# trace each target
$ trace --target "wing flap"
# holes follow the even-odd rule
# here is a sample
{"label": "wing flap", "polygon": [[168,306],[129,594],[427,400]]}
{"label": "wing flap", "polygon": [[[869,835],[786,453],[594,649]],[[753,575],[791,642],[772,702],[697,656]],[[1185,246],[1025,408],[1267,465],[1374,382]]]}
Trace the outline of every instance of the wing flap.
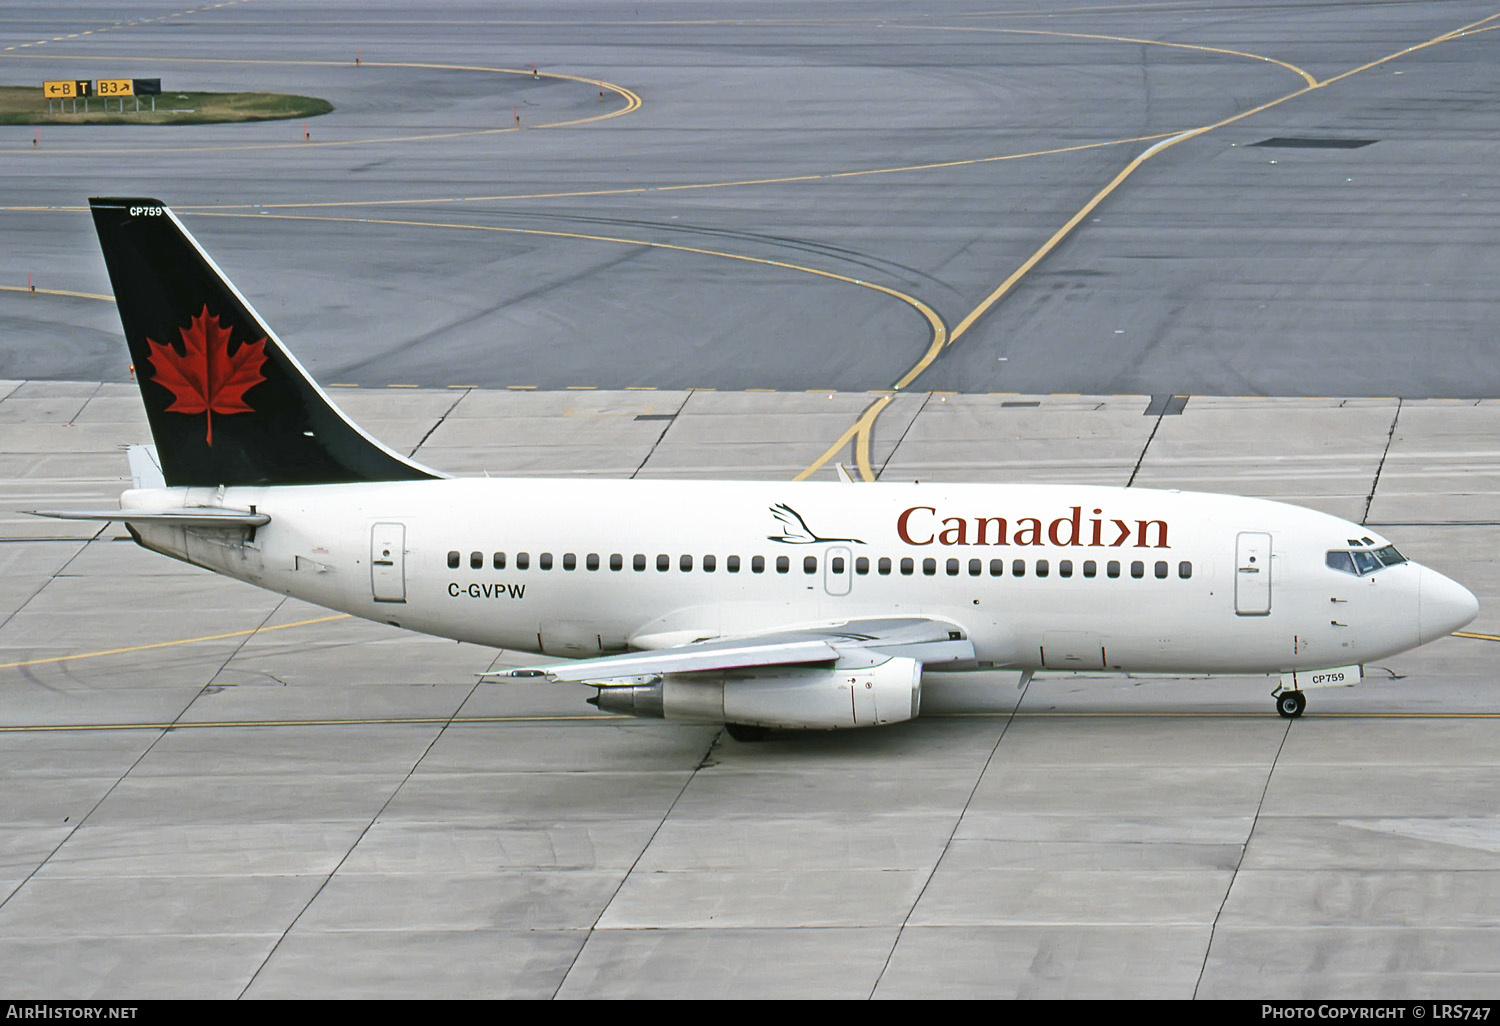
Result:
{"label": "wing flap", "polygon": [[484,673],[481,677],[545,678],[551,681],[585,683],[601,687],[632,686],[670,674],[753,668],[765,666],[829,663],[852,660],[863,663],[893,657],[908,657],[926,665],[973,660],[974,647],[962,629],[950,621],[919,617],[858,620],[784,629],[771,633],[717,639],[618,655]]}
{"label": "wing flap", "polygon": [[750,644],[743,642],[713,642],[590,659],[517,670],[499,671],[481,676],[533,677],[539,674],[553,681],[598,684],[602,686],[639,684],[641,677],[656,677],[670,673],[686,673],[761,666],[832,662],[838,658],[838,651],[824,641],[807,640],[793,642]]}

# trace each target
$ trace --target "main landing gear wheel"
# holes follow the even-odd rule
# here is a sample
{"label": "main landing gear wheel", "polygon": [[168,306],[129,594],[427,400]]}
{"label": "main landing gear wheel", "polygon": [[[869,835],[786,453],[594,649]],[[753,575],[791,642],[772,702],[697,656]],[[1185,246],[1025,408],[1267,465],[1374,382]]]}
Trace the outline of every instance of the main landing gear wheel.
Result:
{"label": "main landing gear wheel", "polygon": [[1306,699],[1303,691],[1282,691],[1276,698],[1277,710],[1282,718],[1294,719],[1300,716],[1305,709]]}
{"label": "main landing gear wheel", "polygon": [[731,738],[739,742],[756,742],[765,740],[770,732],[768,727],[731,723],[725,725],[726,731]]}

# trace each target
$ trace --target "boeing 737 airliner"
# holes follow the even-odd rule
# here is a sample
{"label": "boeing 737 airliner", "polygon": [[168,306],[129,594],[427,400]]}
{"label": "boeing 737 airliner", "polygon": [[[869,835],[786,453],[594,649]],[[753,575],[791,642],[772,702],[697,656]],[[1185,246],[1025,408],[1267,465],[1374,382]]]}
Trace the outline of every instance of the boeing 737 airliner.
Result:
{"label": "boeing 737 airliner", "polygon": [[900,722],[918,715],[923,669],[1110,672],[1274,675],[1277,709],[1288,718],[1303,712],[1308,687],[1356,683],[1364,664],[1426,643],[1468,624],[1478,612],[1475,596],[1445,576],[1404,558],[1389,540],[1360,525],[1288,504],[1222,495],[1079,485],[985,485],[453,479],[418,465],[377,443],[341,414],[170,211],[155,199],[93,199],[92,209],[155,443],[160,473],[139,474],[117,510],[51,511],[42,515],[118,521],[146,548],[262,587],[366,618],[431,634],[539,654],[539,666],[507,673],[593,685],[601,710],[723,725],[742,740],[775,728],[841,728]]}

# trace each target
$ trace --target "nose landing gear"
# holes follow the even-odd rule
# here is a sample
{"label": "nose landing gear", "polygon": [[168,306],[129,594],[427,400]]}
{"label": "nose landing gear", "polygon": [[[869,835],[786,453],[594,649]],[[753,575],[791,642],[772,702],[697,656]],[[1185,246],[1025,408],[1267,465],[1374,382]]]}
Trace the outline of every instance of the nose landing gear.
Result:
{"label": "nose landing gear", "polygon": [[1279,690],[1274,695],[1277,711],[1282,718],[1293,719],[1300,717],[1305,709],[1306,703],[1306,697],[1302,691],[1294,690]]}

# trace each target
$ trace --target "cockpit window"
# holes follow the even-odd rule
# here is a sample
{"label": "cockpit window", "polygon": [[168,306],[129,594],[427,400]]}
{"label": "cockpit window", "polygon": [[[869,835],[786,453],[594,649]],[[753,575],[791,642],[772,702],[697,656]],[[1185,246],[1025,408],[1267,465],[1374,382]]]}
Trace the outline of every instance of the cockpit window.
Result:
{"label": "cockpit window", "polygon": [[1353,575],[1357,575],[1353,560],[1349,552],[1343,551],[1329,551],[1326,556],[1326,565],[1332,569]]}
{"label": "cockpit window", "polygon": [[[1350,539],[1351,550],[1331,550],[1326,553],[1326,564],[1330,569],[1357,576],[1364,576],[1407,561],[1393,545],[1387,545],[1375,550],[1367,549],[1362,542]],[[1363,539],[1364,544],[1375,544],[1371,540]]]}

